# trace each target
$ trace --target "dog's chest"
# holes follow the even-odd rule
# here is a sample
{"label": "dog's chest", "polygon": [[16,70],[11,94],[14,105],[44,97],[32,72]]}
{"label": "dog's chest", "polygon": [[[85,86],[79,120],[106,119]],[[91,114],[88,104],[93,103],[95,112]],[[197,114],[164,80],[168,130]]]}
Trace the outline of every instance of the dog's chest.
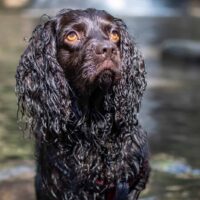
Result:
{"label": "dog's chest", "polygon": [[[136,152],[136,147],[132,141],[130,136],[128,137],[119,137],[112,140],[98,140],[97,138],[92,141],[88,142],[84,141],[77,143],[67,151],[65,148],[65,153],[61,153],[58,157],[59,164],[65,173],[71,173],[80,180],[84,182],[86,180],[90,179],[91,181],[98,180],[106,180],[106,182],[113,182],[117,179],[121,179],[125,177],[130,175],[129,172],[133,173],[131,169],[132,162]],[[58,155],[61,152],[57,152]]]}

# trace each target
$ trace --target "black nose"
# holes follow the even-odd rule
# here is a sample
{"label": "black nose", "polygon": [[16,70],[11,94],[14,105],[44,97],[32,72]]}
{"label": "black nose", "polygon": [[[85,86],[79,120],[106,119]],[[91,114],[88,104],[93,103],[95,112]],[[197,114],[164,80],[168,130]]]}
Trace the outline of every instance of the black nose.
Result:
{"label": "black nose", "polygon": [[96,54],[99,55],[103,56],[105,57],[113,55],[111,54],[116,54],[117,50],[117,47],[112,43],[107,41],[105,42],[101,42],[96,44],[95,51]]}

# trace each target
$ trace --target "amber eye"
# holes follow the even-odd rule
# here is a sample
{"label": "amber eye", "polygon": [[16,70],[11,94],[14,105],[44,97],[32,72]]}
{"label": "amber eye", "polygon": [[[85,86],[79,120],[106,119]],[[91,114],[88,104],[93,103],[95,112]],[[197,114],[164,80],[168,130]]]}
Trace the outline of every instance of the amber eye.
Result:
{"label": "amber eye", "polygon": [[112,31],[110,34],[110,40],[116,43],[117,42],[119,41],[120,37],[118,32],[116,31]]}
{"label": "amber eye", "polygon": [[74,42],[78,40],[79,39],[77,34],[75,33],[77,32],[71,32],[66,35],[64,40],[66,41],[64,42]]}

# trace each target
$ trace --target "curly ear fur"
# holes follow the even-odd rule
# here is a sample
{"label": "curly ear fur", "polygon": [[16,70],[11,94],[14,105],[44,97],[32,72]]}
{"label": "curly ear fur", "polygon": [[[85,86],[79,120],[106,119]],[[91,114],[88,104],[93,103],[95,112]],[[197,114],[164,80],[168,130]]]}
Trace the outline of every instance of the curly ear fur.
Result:
{"label": "curly ear fur", "polygon": [[70,111],[69,85],[64,76],[64,72],[57,61],[56,56],[56,43],[54,33],[54,21],[50,19],[43,24],[37,26],[33,33],[28,45],[20,60],[19,65],[17,68],[16,77],[16,93],[18,97],[18,107],[22,114],[22,119],[26,124],[32,133],[37,137],[41,137],[48,140],[47,132],[58,134],[65,128],[66,121],[69,119]]}
{"label": "curly ear fur", "polygon": [[[127,28],[123,21],[119,20],[116,22],[119,24],[121,32],[121,41],[122,63],[122,78],[119,84],[115,87],[114,92],[115,90],[115,97],[116,113],[116,118],[120,117],[119,116],[118,112],[119,114],[120,112],[120,116],[126,117],[126,119],[130,119],[130,114],[136,117],[136,115],[139,111],[141,101],[143,94],[144,91],[146,87],[145,74],[146,74],[144,66],[144,62],[143,58],[133,42],[132,39],[127,31]],[[128,122],[128,124],[137,124],[137,121],[130,121],[132,122]],[[126,99],[126,101],[123,100]],[[123,97],[125,98],[120,98]]]}
{"label": "curly ear fur", "polygon": [[[143,58],[139,51],[133,42],[131,37],[127,31],[127,27],[122,20],[116,19],[116,21],[120,27],[121,39],[121,47],[122,59],[122,77],[119,84],[114,87],[114,91],[115,117],[115,121],[119,123],[125,123],[125,126],[130,129],[135,127],[138,125],[137,114],[139,110],[143,93],[146,87],[145,75],[146,73]],[[134,130],[132,130],[126,130],[130,132]]]}

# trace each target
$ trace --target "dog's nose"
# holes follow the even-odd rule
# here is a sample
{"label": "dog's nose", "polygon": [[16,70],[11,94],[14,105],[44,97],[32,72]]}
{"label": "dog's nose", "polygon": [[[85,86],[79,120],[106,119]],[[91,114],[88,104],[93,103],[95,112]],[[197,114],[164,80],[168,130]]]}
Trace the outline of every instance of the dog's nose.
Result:
{"label": "dog's nose", "polygon": [[100,55],[105,57],[110,56],[113,54],[116,54],[117,50],[117,47],[113,44],[110,42],[102,42],[104,43],[100,43],[96,45],[95,52],[97,55]]}

